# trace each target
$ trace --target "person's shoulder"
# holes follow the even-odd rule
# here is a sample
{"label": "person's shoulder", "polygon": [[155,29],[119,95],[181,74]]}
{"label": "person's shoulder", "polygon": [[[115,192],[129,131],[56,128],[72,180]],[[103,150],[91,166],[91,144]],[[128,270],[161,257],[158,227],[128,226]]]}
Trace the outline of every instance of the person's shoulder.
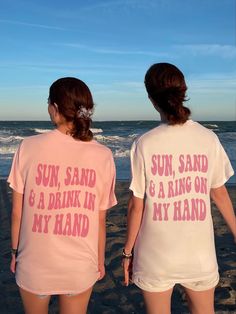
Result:
{"label": "person's shoulder", "polygon": [[37,144],[48,139],[53,136],[54,132],[53,131],[50,131],[40,134],[30,136],[26,137],[22,140],[22,146],[33,145]]}
{"label": "person's shoulder", "polygon": [[92,141],[88,142],[87,143],[93,146],[93,150],[97,150],[97,151],[100,155],[101,153],[105,155],[110,155],[108,156],[112,155],[112,153],[111,149],[104,145],[100,143],[93,139]]}
{"label": "person's shoulder", "polygon": [[212,130],[208,128],[202,124],[198,122],[191,120],[189,122],[189,127],[194,130],[197,130],[195,131],[201,134],[201,135],[209,137],[210,139],[214,139],[218,138],[215,132]]}
{"label": "person's shoulder", "polygon": [[152,138],[157,136],[157,135],[162,133],[163,132],[164,132],[165,125],[162,124],[146,132],[138,137],[134,140],[134,145],[142,145],[151,140],[152,140]]}

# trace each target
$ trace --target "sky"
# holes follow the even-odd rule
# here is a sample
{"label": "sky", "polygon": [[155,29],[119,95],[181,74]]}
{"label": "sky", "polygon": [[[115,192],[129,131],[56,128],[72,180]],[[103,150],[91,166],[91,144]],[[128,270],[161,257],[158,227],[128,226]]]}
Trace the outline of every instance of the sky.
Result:
{"label": "sky", "polygon": [[236,120],[236,0],[230,0],[82,0],[39,0],[5,0],[1,2],[0,19],[0,120],[48,120],[47,106],[48,90],[51,84],[60,77],[73,76],[81,79],[90,87],[96,105],[94,117],[96,121],[113,120],[152,120],[159,118],[149,101],[143,84],[145,73],[153,63],[168,62],[176,65],[185,74],[189,101],[185,104],[192,110],[192,118],[196,120]]}

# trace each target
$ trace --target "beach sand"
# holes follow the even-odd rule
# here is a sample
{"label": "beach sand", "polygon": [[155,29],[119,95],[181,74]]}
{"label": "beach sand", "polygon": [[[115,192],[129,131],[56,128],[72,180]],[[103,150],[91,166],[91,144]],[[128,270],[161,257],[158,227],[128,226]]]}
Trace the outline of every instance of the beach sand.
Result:
{"label": "beach sand", "polygon": [[[132,285],[128,287],[124,287],[122,283],[123,279],[121,264],[121,254],[125,239],[126,225],[127,200],[129,195],[127,182],[117,182],[116,192],[119,204],[109,211],[107,219],[107,238],[106,261],[106,277],[95,285],[89,306],[88,314],[119,314],[125,313],[134,314],[141,314],[145,312],[142,296],[139,289]],[[236,313],[235,299],[236,297],[236,246],[231,235],[220,214],[212,203],[212,210],[215,228],[217,253],[221,278],[215,294],[215,304],[216,314]],[[11,193],[5,181],[1,179],[0,184],[0,314],[19,314],[23,313],[22,305],[14,277],[9,270],[10,252],[10,212],[11,204],[10,195]],[[172,298],[172,314],[179,314],[189,313],[187,307],[184,293],[180,286],[176,286]],[[52,297],[50,304],[49,314],[58,313],[57,297]],[[228,189],[235,208],[236,200],[236,187],[229,187]]]}

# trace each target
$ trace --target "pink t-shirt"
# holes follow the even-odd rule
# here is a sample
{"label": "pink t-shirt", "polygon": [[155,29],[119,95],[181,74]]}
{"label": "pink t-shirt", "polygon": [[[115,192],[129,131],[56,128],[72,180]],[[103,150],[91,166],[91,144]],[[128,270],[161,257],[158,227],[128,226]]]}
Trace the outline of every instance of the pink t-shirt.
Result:
{"label": "pink t-shirt", "polygon": [[132,146],[131,154],[132,179],[130,188],[136,197],[145,199],[145,207],[141,227],[135,244],[133,270],[133,279],[136,284],[143,288],[145,282],[145,290],[152,291],[162,282],[169,283],[183,283],[207,279],[218,270],[215,251],[213,228],[210,203],[210,189],[222,186],[234,173],[228,158],[216,135],[196,122],[189,120],[185,124],[172,126],[163,124],[140,137]]}
{"label": "pink t-shirt", "polygon": [[15,155],[8,181],[12,189],[24,195],[23,202],[23,210],[19,241],[16,274],[17,284],[25,290],[38,294],[56,294],[79,293],[84,291],[93,285],[99,277],[98,266],[98,244],[99,210],[105,210],[117,204],[114,192],[115,180],[115,168],[111,150],[93,140],[89,142],[77,141],[57,130],[46,133],[24,139]]}

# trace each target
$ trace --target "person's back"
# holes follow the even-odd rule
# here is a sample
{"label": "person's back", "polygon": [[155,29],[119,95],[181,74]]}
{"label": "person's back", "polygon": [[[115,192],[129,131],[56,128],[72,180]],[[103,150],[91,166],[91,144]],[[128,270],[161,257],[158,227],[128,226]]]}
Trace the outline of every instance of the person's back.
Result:
{"label": "person's back", "polygon": [[156,128],[148,132],[136,140],[131,149],[131,158],[132,178],[130,187],[132,194],[129,203],[127,239],[123,253],[124,263],[125,282],[128,286],[130,262],[132,256],[132,250],[134,246],[133,271],[132,281],[143,291],[148,313],[170,313],[170,303],[172,291],[175,284],[181,284],[187,293],[191,313],[214,313],[213,301],[214,289],[218,282],[219,278],[214,242],[214,237],[210,203],[210,195],[225,218],[236,239],[236,222],[234,212],[226,190],[224,184],[234,173],[227,156],[216,135],[198,123],[189,119],[190,111],[187,107],[183,106],[186,96],[187,87],[182,73],[176,66],[166,63],[159,63],[152,66],[147,72],[145,78],[145,85],[150,99],[156,110],[160,113],[162,124]]}
{"label": "person's back", "polygon": [[[185,124],[172,126],[163,124],[140,137],[132,147],[132,153],[136,159],[142,156],[145,172],[145,184],[140,177],[137,181],[133,180],[130,188],[137,194],[142,191],[142,184],[146,185],[145,200],[145,208],[141,225],[135,245],[134,275],[133,279],[138,285],[139,280],[154,278],[167,281],[180,280],[184,282],[207,279],[212,276],[211,272],[217,272],[217,265],[215,254],[214,238],[212,236],[212,223],[209,192],[211,188],[217,185],[218,181],[222,182],[221,174],[224,170],[224,151],[219,152],[219,142],[215,134],[198,123],[189,119]],[[215,164],[219,164],[218,178],[212,176]],[[146,259],[151,254],[155,254],[155,259]],[[217,274],[214,280],[218,281]],[[155,285],[155,279],[153,279],[153,285]],[[139,170],[134,168],[134,172]]]}
{"label": "person's back", "polygon": [[60,311],[66,313],[76,312],[85,313],[94,283],[105,275],[104,260],[105,250],[106,210],[116,204],[116,199],[114,194],[115,176],[115,168],[111,150],[93,140],[93,135],[90,128],[93,105],[92,96],[86,84],[75,78],[62,78],[53,83],[50,89],[48,111],[53,122],[56,126],[55,130],[40,135],[29,137],[23,140],[14,157],[11,171],[8,180],[13,191],[12,226],[12,253],[11,270],[16,273],[16,281],[19,287],[26,313],[46,313],[51,294],[59,294]]}

